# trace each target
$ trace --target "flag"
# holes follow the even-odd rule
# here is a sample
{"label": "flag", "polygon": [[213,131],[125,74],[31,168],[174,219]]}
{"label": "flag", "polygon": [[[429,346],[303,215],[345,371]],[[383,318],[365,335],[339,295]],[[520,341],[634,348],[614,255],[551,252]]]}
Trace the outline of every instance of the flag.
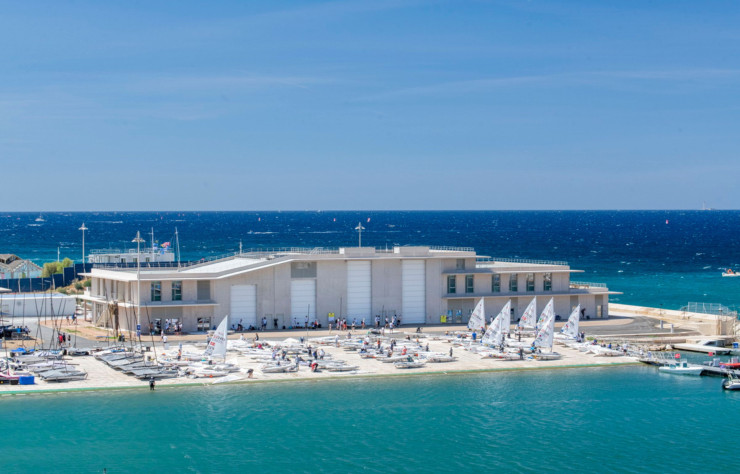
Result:
{"label": "flag", "polygon": [[167,247],[171,246],[171,243],[169,242],[165,242],[160,245],[164,248],[168,248]]}

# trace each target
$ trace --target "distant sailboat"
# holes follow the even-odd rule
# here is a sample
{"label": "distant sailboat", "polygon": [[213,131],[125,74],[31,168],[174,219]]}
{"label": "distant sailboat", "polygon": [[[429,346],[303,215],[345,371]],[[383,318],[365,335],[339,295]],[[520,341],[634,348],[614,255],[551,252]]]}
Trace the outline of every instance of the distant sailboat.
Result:
{"label": "distant sailboat", "polygon": [[44,220],[43,215],[40,214],[35,220],[35,222],[39,222],[40,223],[45,222],[45,218]]}

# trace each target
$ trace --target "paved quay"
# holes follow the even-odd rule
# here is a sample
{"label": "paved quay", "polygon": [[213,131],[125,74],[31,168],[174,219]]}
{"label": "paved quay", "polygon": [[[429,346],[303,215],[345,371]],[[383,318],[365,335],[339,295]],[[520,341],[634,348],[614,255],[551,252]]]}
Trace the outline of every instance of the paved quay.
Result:
{"label": "paved quay", "polygon": [[[637,363],[636,359],[629,357],[599,357],[556,344],[554,350],[562,355],[561,360],[543,361],[529,359],[508,361],[482,358],[479,354],[466,350],[455,342],[451,342],[446,334],[462,327],[431,328],[425,327],[417,340],[424,346],[429,345],[430,351],[449,354],[451,348],[457,360],[453,362],[439,363],[427,363],[424,367],[411,369],[398,369],[393,364],[360,357],[359,353],[329,344],[316,345],[311,339],[330,335],[328,330],[309,331],[306,339],[306,331],[271,331],[243,334],[252,344],[281,342],[288,337],[296,339],[303,337],[316,348],[324,349],[327,358],[344,361],[353,366],[357,366],[357,370],[350,372],[311,371],[306,365],[292,373],[262,373],[262,362],[237,352],[227,351],[226,361],[238,364],[241,369],[236,375],[239,379],[228,383],[249,383],[338,379],[356,377],[380,377],[422,375],[437,375],[514,370],[528,370],[585,367],[604,367]],[[60,383],[37,380],[36,385],[0,385],[0,396],[4,395],[42,392],[122,389],[148,389],[148,383],[120,372],[89,356],[65,357],[68,363],[88,372],[87,380]],[[156,381],[158,389],[190,385],[197,386],[212,383],[220,378],[197,378],[180,377]],[[204,334],[168,338],[169,349],[177,348],[182,341],[184,352],[202,353],[203,349],[192,344],[204,341]],[[403,331],[386,332],[386,337],[392,337],[401,342],[408,336],[414,342],[418,336],[404,327]],[[159,338],[155,338],[154,349],[158,355],[165,351]],[[346,339],[346,333],[332,332],[332,336]],[[245,371],[253,368],[254,378],[247,378]],[[230,335],[229,340],[239,339],[241,335]],[[617,324],[629,324],[628,320],[618,320]],[[356,330],[354,335],[363,334],[368,331]]]}

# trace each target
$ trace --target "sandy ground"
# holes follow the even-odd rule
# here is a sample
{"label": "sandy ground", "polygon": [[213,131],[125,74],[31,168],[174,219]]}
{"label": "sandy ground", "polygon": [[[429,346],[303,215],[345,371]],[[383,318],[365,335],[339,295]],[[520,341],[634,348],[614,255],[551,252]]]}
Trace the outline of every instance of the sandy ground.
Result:
{"label": "sandy ground", "polygon": [[[261,372],[261,362],[235,352],[228,351],[226,361],[235,362],[245,371],[250,368],[254,369],[254,378],[249,379],[243,374],[239,374],[243,379],[231,383],[256,383],[270,381],[291,381],[333,379],[337,378],[437,374],[509,370],[542,369],[623,365],[637,362],[631,357],[598,357],[556,344],[554,350],[563,355],[562,359],[551,361],[539,361],[530,359],[511,361],[484,359],[479,355],[466,350],[447,341],[442,330],[426,333],[427,327],[419,340],[424,345],[429,344],[431,351],[449,354],[450,347],[458,360],[446,363],[427,363],[425,367],[413,369],[397,369],[393,364],[360,357],[358,353],[329,345],[313,346],[322,348],[335,360],[344,360],[349,364],[358,366],[358,370],[353,372],[312,372],[302,365],[297,373],[266,374]],[[36,385],[0,385],[0,395],[52,391],[113,389],[128,388],[148,389],[148,383],[113,369],[93,357],[65,357],[70,364],[80,367],[89,374],[86,380],[61,383],[46,382],[36,377]],[[161,389],[174,386],[210,384],[219,378],[193,378],[182,377],[157,381],[157,387]],[[200,353],[204,349],[191,346],[193,340],[202,341],[204,335],[169,337],[169,348],[177,347],[179,338],[183,340],[183,351]],[[295,331],[261,333],[261,341],[281,341],[287,337],[298,338],[306,335],[305,331],[300,334]],[[327,331],[309,331],[309,339],[329,335]],[[398,340],[403,340],[406,334],[396,331],[394,337]],[[156,348],[159,354],[164,350],[158,340]],[[407,332],[409,336],[416,339],[415,332]],[[234,335],[229,339],[239,339]]]}

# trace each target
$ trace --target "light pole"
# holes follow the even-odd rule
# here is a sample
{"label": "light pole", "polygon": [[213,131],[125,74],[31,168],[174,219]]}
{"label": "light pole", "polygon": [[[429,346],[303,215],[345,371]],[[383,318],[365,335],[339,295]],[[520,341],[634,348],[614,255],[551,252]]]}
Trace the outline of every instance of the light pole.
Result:
{"label": "light pole", "polygon": [[354,229],[358,231],[359,245],[358,245],[361,249],[361,236],[362,230],[366,229],[361,225],[361,222],[358,222],[358,226]]}
{"label": "light pole", "polygon": [[82,231],[82,256],[83,270],[84,272],[85,256],[85,231],[88,230],[88,229],[83,222],[81,227],[78,230]]}
{"label": "light pole", "polygon": [[136,314],[137,326],[137,333],[139,330],[141,322],[140,313],[140,301],[141,297],[140,290],[140,244],[145,241],[140,237],[140,233],[141,232],[137,231],[136,237],[131,241],[137,243],[137,310]]}

